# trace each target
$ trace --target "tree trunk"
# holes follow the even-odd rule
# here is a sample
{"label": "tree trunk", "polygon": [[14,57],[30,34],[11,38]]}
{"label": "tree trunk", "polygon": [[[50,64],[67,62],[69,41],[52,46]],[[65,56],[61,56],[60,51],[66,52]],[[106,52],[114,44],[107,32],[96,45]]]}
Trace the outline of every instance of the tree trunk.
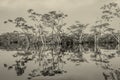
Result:
{"label": "tree trunk", "polygon": [[80,33],[79,41],[80,45],[82,43],[82,39],[83,33]]}
{"label": "tree trunk", "polygon": [[29,50],[30,46],[30,39],[28,34],[23,28],[22,30],[25,36],[27,42],[26,45],[27,43],[26,48],[25,50],[27,50],[25,51]]}
{"label": "tree trunk", "polygon": [[94,42],[94,51],[97,52],[97,35],[95,33],[94,38],[95,41]]}
{"label": "tree trunk", "polygon": [[[53,36],[55,32],[57,35],[58,35],[53,26],[52,31],[52,39],[54,43],[57,41],[58,42],[59,41],[58,36],[55,35],[55,40],[54,38],[53,40],[54,36]],[[52,44],[53,44],[53,43],[52,42]]]}
{"label": "tree trunk", "polygon": [[43,34],[42,32],[44,31],[40,28],[39,31],[39,36],[42,43],[42,45],[44,45]]}
{"label": "tree trunk", "polygon": [[28,35],[27,34],[26,32],[25,35],[27,41],[26,50],[29,50],[30,46],[30,39]]}
{"label": "tree trunk", "polygon": [[46,35],[44,35],[43,38],[44,41],[44,45],[46,45]]}
{"label": "tree trunk", "polygon": [[44,44],[44,42],[43,37],[44,36],[40,35],[40,39],[42,43],[43,46]]}
{"label": "tree trunk", "polygon": [[118,50],[120,50],[120,38],[118,34]]}
{"label": "tree trunk", "polygon": [[115,36],[113,32],[111,32],[111,35],[117,40],[118,44],[117,49],[120,50],[120,36],[118,34],[118,37]]}
{"label": "tree trunk", "polygon": [[62,43],[61,42],[61,34],[62,33],[58,32],[58,37],[57,41],[58,39],[58,44]]}
{"label": "tree trunk", "polygon": [[115,36],[113,32],[111,33],[114,38],[119,42],[119,39]]}
{"label": "tree trunk", "polygon": [[[54,41],[53,38],[53,29],[52,31],[52,45]],[[51,44],[51,43],[50,42],[50,44]]]}

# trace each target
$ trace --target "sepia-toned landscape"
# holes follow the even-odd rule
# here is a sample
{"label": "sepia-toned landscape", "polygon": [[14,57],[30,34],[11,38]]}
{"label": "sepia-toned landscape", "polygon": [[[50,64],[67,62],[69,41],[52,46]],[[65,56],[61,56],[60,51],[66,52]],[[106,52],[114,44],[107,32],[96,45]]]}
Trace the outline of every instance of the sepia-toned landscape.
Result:
{"label": "sepia-toned landscape", "polygon": [[33,0],[35,1],[29,0],[20,0],[22,1],[14,0],[0,0],[0,29],[0,80],[120,80],[120,34],[120,0]]}

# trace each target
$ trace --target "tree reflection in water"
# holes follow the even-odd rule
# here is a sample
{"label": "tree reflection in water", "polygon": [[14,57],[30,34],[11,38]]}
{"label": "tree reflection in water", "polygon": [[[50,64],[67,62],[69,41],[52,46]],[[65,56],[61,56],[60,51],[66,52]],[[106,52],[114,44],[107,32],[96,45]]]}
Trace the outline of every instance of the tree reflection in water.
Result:
{"label": "tree reflection in water", "polygon": [[[105,80],[120,80],[120,68],[115,69],[115,67],[114,69],[110,63],[110,60],[116,57],[117,56],[119,55],[115,53],[105,54],[104,52],[103,54],[101,50],[97,45],[96,50],[95,52],[94,50],[94,55],[91,56],[91,57],[93,60],[94,61],[97,63],[95,64],[99,66],[104,70],[103,75]],[[115,52],[117,52],[120,51],[118,48],[118,51]]]}
{"label": "tree reflection in water", "polygon": [[[108,54],[104,53],[102,49],[104,47],[100,47],[98,46],[94,47],[93,45],[89,46],[85,44],[83,45],[79,45],[59,46],[42,46],[36,49],[32,50],[33,49],[26,51],[17,51],[13,56],[15,59],[15,63],[11,65],[5,64],[4,65],[8,70],[13,69],[16,71],[17,76],[19,76],[23,75],[27,67],[27,63],[32,62],[36,62],[34,63],[38,64],[37,68],[32,69],[28,76],[28,79],[31,79],[40,76],[53,76],[61,74],[68,72],[64,70],[64,65],[67,64],[67,60],[68,61],[75,63],[78,67],[79,64],[84,62],[88,63],[91,59],[91,61],[95,62],[96,65],[101,67],[104,70],[102,74],[105,80],[120,80],[120,70],[118,67],[117,69],[113,68],[111,64],[110,65],[110,60],[118,56],[120,51],[119,47],[116,53],[112,53]],[[85,55],[86,54],[90,54],[90,60],[86,58]],[[67,55],[67,59],[65,59],[66,57]],[[111,49],[110,46],[109,48]],[[91,52],[93,53],[90,53]]]}

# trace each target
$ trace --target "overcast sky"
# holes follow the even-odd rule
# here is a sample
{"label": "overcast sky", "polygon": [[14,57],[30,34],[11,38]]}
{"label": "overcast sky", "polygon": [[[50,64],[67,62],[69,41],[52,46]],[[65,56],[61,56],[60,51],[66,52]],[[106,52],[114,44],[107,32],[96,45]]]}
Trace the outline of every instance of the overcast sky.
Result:
{"label": "overcast sky", "polygon": [[[14,19],[15,17],[22,16],[27,16],[26,13],[27,15],[26,11],[29,9],[33,9],[37,12],[44,13],[48,12],[52,10],[61,11],[67,14],[68,14],[68,18],[66,19],[69,25],[70,24],[71,24],[75,22],[75,21],[79,21],[83,23],[90,23],[92,24],[101,14],[100,7],[104,4],[108,2],[115,1],[118,3],[120,3],[120,0],[0,0],[0,33],[8,32],[11,31],[15,30],[14,26],[10,25],[3,24],[4,21],[8,19]],[[118,28],[117,26],[116,28]]]}

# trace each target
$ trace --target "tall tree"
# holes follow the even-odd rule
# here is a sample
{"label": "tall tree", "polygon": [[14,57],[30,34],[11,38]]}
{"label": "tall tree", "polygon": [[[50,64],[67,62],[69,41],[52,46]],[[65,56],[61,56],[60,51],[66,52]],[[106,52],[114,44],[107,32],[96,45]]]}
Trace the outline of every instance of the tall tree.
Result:
{"label": "tall tree", "polygon": [[[105,5],[101,7],[102,13],[102,17],[101,17],[103,20],[108,22],[111,23],[114,21],[116,21],[118,18],[120,21],[120,8],[118,4],[119,3],[113,2],[109,2],[111,3],[103,4]],[[108,31],[110,31],[113,36],[116,37],[114,34],[113,29],[112,32],[109,28]],[[120,34],[118,34],[118,38],[114,38],[117,39],[118,42],[120,42],[119,40]],[[120,23],[118,20],[118,25]],[[118,31],[119,33],[119,30]]]}
{"label": "tall tree", "polygon": [[33,31],[34,35],[38,37],[38,41],[40,39],[42,43],[42,44],[46,44],[46,38],[45,37],[47,33],[47,31],[45,31],[44,27],[45,29],[45,27],[42,22],[42,19],[43,15],[34,11],[33,9],[29,9],[28,11],[29,15],[29,17],[33,22],[34,26]]}
{"label": "tall tree", "polygon": [[[67,16],[67,15],[61,12],[51,11],[46,14],[44,14],[42,15],[42,21],[44,25],[50,27],[52,29],[52,35],[54,34],[57,34],[57,38],[56,38],[58,43],[60,43],[60,36],[62,32],[62,27],[66,25],[66,23],[64,23],[64,20]],[[54,37],[52,36],[52,37]]]}
{"label": "tall tree", "polygon": [[28,50],[30,46],[30,33],[29,35],[31,29],[32,31],[33,27],[34,26],[30,26],[28,25],[26,20],[22,17],[18,17],[14,19],[13,20],[9,19],[8,20],[3,23],[5,23],[9,22],[14,24],[15,26],[16,27],[21,29],[22,30],[22,34],[23,32],[25,36],[27,41],[27,45],[26,50]]}
{"label": "tall tree", "polygon": [[83,42],[82,41],[82,38],[84,30],[85,30],[88,25],[89,24],[83,24],[78,21],[76,21],[76,24],[69,27],[68,30],[70,30],[74,35],[78,37],[79,43]]}
{"label": "tall tree", "polygon": [[95,24],[96,25],[92,27],[91,31],[93,32],[94,38],[95,42],[94,40],[95,48],[95,53],[97,50],[98,41],[102,34],[104,34],[106,30],[108,25],[110,24],[108,23],[103,23],[100,21],[96,21]]}

